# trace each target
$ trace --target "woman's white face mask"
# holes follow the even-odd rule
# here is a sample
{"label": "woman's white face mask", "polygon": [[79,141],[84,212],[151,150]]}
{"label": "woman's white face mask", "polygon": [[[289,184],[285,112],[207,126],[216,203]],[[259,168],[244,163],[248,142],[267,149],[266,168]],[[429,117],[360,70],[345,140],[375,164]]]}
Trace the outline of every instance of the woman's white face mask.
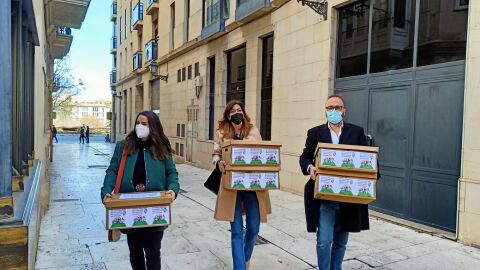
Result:
{"label": "woman's white face mask", "polygon": [[149,127],[145,126],[141,124],[137,124],[135,127],[135,131],[138,138],[142,139],[148,137],[150,132]]}

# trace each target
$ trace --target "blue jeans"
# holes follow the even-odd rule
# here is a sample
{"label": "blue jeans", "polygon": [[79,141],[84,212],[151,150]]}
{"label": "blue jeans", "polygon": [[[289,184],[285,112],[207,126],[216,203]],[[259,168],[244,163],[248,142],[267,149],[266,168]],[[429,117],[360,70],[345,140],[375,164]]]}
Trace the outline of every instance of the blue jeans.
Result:
{"label": "blue jeans", "polygon": [[[231,224],[231,240],[233,263],[233,270],[246,270],[246,264],[250,259],[252,255],[255,242],[259,233],[260,221],[260,215],[257,197],[255,192],[251,191],[237,191],[236,205],[235,207],[234,220]],[[246,213],[246,229],[245,236],[243,230],[242,203]]]}
{"label": "blue jeans", "polygon": [[339,221],[339,202],[329,201],[322,200],[320,208],[319,225],[317,232],[317,255],[318,265],[320,270],[342,270],[342,264],[348,240],[348,232],[341,231]]}

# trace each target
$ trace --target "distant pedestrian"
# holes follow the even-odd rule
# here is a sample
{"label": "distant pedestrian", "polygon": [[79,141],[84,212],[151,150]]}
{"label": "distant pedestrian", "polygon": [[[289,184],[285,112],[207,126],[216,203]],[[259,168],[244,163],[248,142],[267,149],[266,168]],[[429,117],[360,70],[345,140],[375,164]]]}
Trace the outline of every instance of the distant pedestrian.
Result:
{"label": "distant pedestrian", "polygon": [[90,130],[88,125],[86,128],[85,136],[86,134],[85,138],[88,145],[89,142]]}
{"label": "distant pedestrian", "polygon": [[111,142],[110,135],[108,134],[106,134],[105,138],[105,142],[110,143]]}
{"label": "distant pedestrian", "polygon": [[80,128],[80,132],[79,143],[85,143],[85,130],[83,126]]}
{"label": "distant pedestrian", "polygon": [[57,134],[57,130],[55,126],[53,124],[52,129],[52,140],[55,139],[55,142],[58,143]]}

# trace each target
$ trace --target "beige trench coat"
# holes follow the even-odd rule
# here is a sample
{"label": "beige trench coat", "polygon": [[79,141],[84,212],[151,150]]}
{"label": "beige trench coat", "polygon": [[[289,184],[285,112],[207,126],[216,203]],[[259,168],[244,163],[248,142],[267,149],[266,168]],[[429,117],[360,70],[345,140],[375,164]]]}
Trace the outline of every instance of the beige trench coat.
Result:
{"label": "beige trench coat", "polygon": [[[234,222],[234,214],[236,202],[237,192],[234,190],[225,189],[221,183],[219,190],[217,198],[214,217],[216,220]],[[256,191],[257,198],[259,206],[260,217],[260,221],[264,223],[267,222],[267,215],[272,213],[271,204],[269,195],[268,190],[263,190],[261,191]],[[261,141],[262,139],[260,133],[258,129],[254,127],[251,129],[250,134],[243,140],[256,140]],[[222,132],[218,131],[216,132],[214,148],[216,154],[221,146],[224,140]],[[214,154],[214,163],[222,158],[218,155]]]}

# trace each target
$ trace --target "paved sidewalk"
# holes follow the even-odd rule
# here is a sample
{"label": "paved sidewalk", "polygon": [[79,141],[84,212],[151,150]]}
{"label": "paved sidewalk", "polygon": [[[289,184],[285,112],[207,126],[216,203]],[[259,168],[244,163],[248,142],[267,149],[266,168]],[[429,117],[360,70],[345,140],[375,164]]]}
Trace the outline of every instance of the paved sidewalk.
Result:
{"label": "paved sidewalk", "polygon": [[[105,211],[99,197],[100,187],[113,150],[113,145],[98,143],[81,145],[74,143],[58,143],[54,149],[54,161],[50,167],[51,185],[51,204],[42,222],[36,269],[130,269],[128,257],[128,249],[125,235],[118,243],[108,243],[105,228]],[[162,244],[162,269],[179,270],[202,269],[232,269],[229,227],[229,223],[213,221],[213,213],[215,202],[215,196],[203,188],[203,182],[211,172],[198,168],[182,164],[177,166],[180,176],[181,187],[183,191],[173,205],[173,225],[167,229]],[[480,269],[480,253],[478,249],[375,219],[371,219],[371,230],[357,234],[351,234],[343,269],[449,269]],[[259,240],[253,254],[251,269],[273,269],[277,270],[298,269],[316,269],[315,235],[307,232],[304,218],[303,197],[281,191],[272,191],[271,194],[273,214],[269,216],[268,223],[261,225]]]}

